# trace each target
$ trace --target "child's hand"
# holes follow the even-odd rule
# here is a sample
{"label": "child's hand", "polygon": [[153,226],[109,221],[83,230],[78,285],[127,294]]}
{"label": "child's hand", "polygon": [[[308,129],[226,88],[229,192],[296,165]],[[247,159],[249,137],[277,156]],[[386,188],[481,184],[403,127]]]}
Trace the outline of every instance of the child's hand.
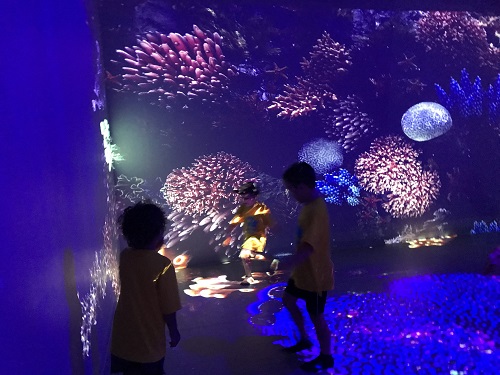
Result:
{"label": "child's hand", "polygon": [[174,330],[169,330],[170,338],[170,347],[176,347],[178,344],[181,338],[178,329],[172,329]]}
{"label": "child's hand", "polygon": [[230,245],[232,239],[231,236],[229,236],[223,241],[222,246],[226,247]]}

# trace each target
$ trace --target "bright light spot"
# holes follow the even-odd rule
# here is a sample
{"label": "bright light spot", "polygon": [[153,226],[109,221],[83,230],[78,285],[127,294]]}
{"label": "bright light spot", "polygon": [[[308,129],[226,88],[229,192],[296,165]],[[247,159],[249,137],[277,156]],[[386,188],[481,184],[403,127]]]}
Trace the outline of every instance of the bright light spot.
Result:
{"label": "bright light spot", "polygon": [[106,118],[105,120],[101,121],[100,126],[101,133],[103,137],[104,154],[106,163],[108,166],[110,172],[113,167],[113,161],[121,161],[125,159],[120,155],[118,150],[118,146],[112,144],[109,125],[109,124]]}

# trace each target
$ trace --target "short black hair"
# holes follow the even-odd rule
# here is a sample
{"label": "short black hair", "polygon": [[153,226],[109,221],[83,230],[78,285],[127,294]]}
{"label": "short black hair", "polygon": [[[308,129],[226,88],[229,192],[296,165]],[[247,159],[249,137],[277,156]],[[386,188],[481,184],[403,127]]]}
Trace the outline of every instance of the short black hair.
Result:
{"label": "short black hair", "polygon": [[166,224],[165,212],[158,206],[150,202],[143,202],[141,201],[132,206],[126,208],[118,220],[120,226],[123,234],[129,246],[133,248],[140,249],[150,245],[157,235],[165,230]]}
{"label": "short black hair", "polygon": [[282,176],[283,180],[289,183],[295,187],[302,183],[311,188],[314,188],[316,185],[316,174],[312,166],[305,162],[296,162],[286,169]]}
{"label": "short black hair", "polygon": [[246,182],[236,189],[233,191],[240,195],[250,195],[257,196],[260,192],[254,182],[250,181]]}

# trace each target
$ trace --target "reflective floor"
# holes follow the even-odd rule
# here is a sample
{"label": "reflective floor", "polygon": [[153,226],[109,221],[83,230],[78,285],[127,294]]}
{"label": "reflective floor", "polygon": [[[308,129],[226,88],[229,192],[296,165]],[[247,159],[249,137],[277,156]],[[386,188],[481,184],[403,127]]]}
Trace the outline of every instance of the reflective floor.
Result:
{"label": "reflective floor", "polygon": [[[336,249],[333,253],[335,266],[336,288],[328,297],[325,316],[332,331],[332,350],[335,361],[334,368],[323,373],[341,374],[495,374],[500,367],[500,278],[484,274],[487,264],[488,254],[500,245],[500,237],[497,233],[454,239],[442,246],[411,248],[403,244],[385,246],[381,248]],[[265,264],[256,264],[254,277],[258,283],[245,287],[240,285],[243,268],[238,261],[178,270],[177,275],[182,295],[183,309],[177,314],[182,337],[179,347],[168,350],[165,365],[165,374],[263,374],[303,374],[298,366],[304,361],[312,359],[318,352],[314,331],[308,320],[312,341],[316,344],[313,349],[296,355],[284,352],[283,347],[295,344],[296,331],[287,312],[282,308],[281,297],[289,270],[282,270],[272,277],[265,275]]]}

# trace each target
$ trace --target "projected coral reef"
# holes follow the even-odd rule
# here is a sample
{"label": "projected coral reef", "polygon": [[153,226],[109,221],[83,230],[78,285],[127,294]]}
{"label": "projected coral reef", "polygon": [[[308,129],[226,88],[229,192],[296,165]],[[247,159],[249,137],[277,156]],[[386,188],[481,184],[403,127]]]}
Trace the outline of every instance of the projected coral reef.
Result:
{"label": "projected coral reef", "polygon": [[[237,253],[236,241],[222,252],[220,245],[231,212],[238,202],[230,190],[243,179],[260,179],[263,201],[269,206],[279,224],[294,222],[298,206],[282,187],[281,176],[288,165],[302,159],[315,167],[320,189],[330,203],[328,209],[345,219],[343,234],[353,240],[387,240],[430,219],[438,207],[450,212],[447,221],[458,229],[454,234],[469,233],[472,222],[478,218],[497,218],[500,196],[492,186],[500,185],[498,142],[500,130],[500,16],[479,11],[338,9],[332,2],[320,2],[313,7],[302,1],[292,6],[254,2],[227,3],[218,0],[202,3],[146,1],[134,6],[125,1],[119,14],[103,12],[102,56],[108,92],[95,92],[95,109],[105,98],[110,111],[113,140],[129,159],[115,164],[119,206],[146,197],[163,206],[171,221],[165,240],[172,250],[195,257],[196,249],[215,250],[224,259]],[[340,184],[339,167],[353,174],[360,181]],[[275,248],[285,248],[284,243],[276,243]]]}
{"label": "projected coral reef", "polygon": [[164,198],[172,209],[198,217],[233,208],[238,202],[238,196],[232,191],[247,181],[256,178],[256,171],[247,163],[230,154],[223,152],[215,154],[202,156],[194,161],[189,168],[184,167],[174,170],[167,176],[163,190]]}
{"label": "projected coral reef", "polygon": [[360,99],[353,95],[349,95],[346,99],[339,99],[332,104],[328,110],[321,113],[320,116],[324,125],[326,134],[330,138],[339,142],[347,153],[357,148],[357,144],[360,139],[367,136],[374,131],[374,125],[373,120],[369,117],[367,113],[363,112],[359,109]]}
{"label": "projected coral reef", "polygon": [[321,174],[326,173],[342,165],[343,159],[342,148],[338,143],[324,139],[317,139],[305,144],[300,150],[298,154],[298,159],[311,165],[317,173]]}
{"label": "projected coral reef", "polygon": [[421,164],[416,158],[421,154],[399,136],[389,136],[376,139],[372,144],[369,151],[360,155],[355,164],[355,172],[361,186],[370,192],[378,194],[387,194],[388,201],[383,203],[382,207],[394,217],[417,217],[426,212],[430,205],[437,197],[441,184],[437,172],[433,170],[423,170]]}
{"label": "projected coral reef", "polygon": [[483,23],[479,20],[473,17],[467,12],[438,12],[427,12],[417,23],[416,31],[417,33],[417,40],[424,45],[436,63],[442,65],[446,68],[474,68],[478,66],[487,65],[494,61],[494,57],[498,52],[488,43],[486,30]]}
{"label": "projected coral reef", "polygon": [[277,109],[280,110],[277,116],[291,119],[324,108],[337,98],[333,91],[332,83],[340,76],[346,73],[351,63],[349,52],[345,46],[333,40],[328,33],[324,33],[310,53],[310,60],[304,59],[301,65],[304,72],[305,78],[297,77],[297,85],[285,85],[285,95],[278,95],[269,108],[273,110]]}
{"label": "projected coral reef", "polygon": [[315,182],[318,189],[325,197],[325,202],[332,203],[339,205],[346,203],[352,206],[359,204],[360,194],[361,187],[360,189],[356,176],[350,174],[346,169],[341,168],[334,172],[324,174],[323,179]]}
{"label": "projected coral reef", "polygon": [[178,33],[171,33],[167,35],[160,33],[147,33],[145,37],[137,40],[138,45],[117,50],[118,54],[123,58],[123,74],[121,74],[120,90],[129,91],[148,97],[154,103],[169,106],[174,101],[179,100],[185,103],[190,100],[198,100],[206,102],[218,102],[227,91],[230,78],[237,74],[236,69],[226,61],[221,48],[222,40],[218,32],[208,33],[193,24],[193,34],[187,33],[183,36]]}

